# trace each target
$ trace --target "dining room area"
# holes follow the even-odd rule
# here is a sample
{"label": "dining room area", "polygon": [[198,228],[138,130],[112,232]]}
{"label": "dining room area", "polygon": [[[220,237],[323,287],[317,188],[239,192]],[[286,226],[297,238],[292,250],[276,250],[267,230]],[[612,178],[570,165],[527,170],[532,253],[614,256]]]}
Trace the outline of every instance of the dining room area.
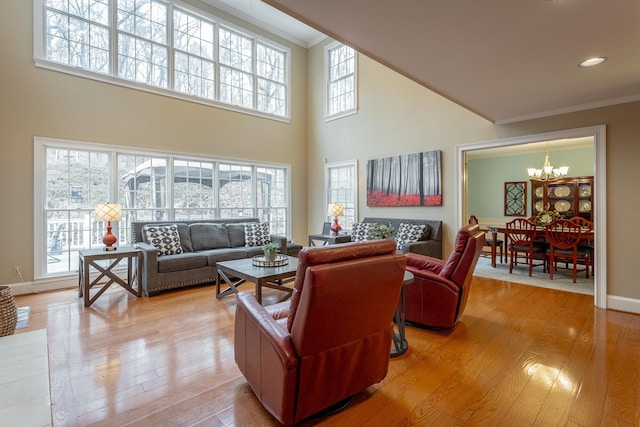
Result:
{"label": "dining room area", "polygon": [[595,209],[594,160],[593,141],[586,137],[533,143],[512,146],[483,149],[467,153],[467,209],[469,222],[478,224],[486,233],[487,242],[474,273],[478,276],[542,287],[593,295],[596,288],[594,276],[596,254],[594,222]]}

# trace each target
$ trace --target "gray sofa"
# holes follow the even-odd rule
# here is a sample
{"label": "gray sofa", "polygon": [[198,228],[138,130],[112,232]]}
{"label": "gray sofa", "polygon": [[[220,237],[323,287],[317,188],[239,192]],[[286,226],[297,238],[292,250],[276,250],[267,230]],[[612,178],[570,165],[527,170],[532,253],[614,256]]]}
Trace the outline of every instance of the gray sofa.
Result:
{"label": "gray sofa", "polygon": [[[260,222],[258,218],[230,218],[226,219],[177,221],[132,221],[132,241],[142,252],[142,282],[144,296],[156,295],[159,291],[199,284],[215,282],[217,273],[215,265],[219,261],[247,258],[262,254],[261,246],[246,247],[245,243],[244,224]],[[145,242],[143,235],[143,225],[161,225],[176,224],[183,253],[159,256],[157,248]],[[285,237],[272,235],[270,239],[280,245],[280,252],[296,257],[303,246],[288,241]]]}
{"label": "gray sofa", "polygon": [[399,230],[400,223],[426,225],[425,232],[420,240],[416,242],[403,245],[399,250],[404,253],[410,252],[429,256],[442,259],[442,229],[443,225],[442,221],[436,220],[384,218],[365,217],[361,222],[368,223],[374,223],[387,224],[392,226],[396,232]]}

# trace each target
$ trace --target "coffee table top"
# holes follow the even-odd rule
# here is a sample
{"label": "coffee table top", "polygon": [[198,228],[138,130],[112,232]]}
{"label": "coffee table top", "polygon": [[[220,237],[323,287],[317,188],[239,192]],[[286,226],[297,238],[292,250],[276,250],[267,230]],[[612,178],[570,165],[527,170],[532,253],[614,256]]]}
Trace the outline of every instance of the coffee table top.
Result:
{"label": "coffee table top", "polygon": [[271,267],[254,266],[252,258],[248,258],[226,261],[220,261],[216,263],[217,269],[230,273],[236,274],[240,277],[246,276],[249,280],[254,279],[262,279],[283,278],[291,275],[295,275],[298,265],[298,258],[289,256],[287,256],[288,262],[286,265]]}

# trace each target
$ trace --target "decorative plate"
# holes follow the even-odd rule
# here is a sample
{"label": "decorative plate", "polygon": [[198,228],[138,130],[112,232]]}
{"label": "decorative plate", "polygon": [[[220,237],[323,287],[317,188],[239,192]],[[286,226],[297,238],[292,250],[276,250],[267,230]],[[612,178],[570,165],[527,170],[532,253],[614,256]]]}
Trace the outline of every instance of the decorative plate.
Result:
{"label": "decorative plate", "polygon": [[535,192],[535,196],[538,197],[543,197],[543,187],[536,187]]}
{"label": "decorative plate", "polygon": [[579,189],[579,196],[582,197],[587,197],[591,196],[591,186],[589,185],[581,185]]}
{"label": "decorative plate", "polygon": [[565,200],[558,200],[555,204],[555,209],[559,212],[564,212],[568,211],[571,207],[571,203],[569,201]]}
{"label": "decorative plate", "polygon": [[591,211],[591,202],[587,200],[581,200],[579,204],[579,212],[585,213]]}
{"label": "decorative plate", "polygon": [[571,191],[570,187],[566,186],[562,185],[564,186],[559,186],[554,189],[554,195],[557,197],[566,197],[570,195]]}
{"label": "decorative plate", "polygon": [[537,212],[539,212],[543,211],[544,207],[543,201],[542,200],[535,202],[535,208]]}

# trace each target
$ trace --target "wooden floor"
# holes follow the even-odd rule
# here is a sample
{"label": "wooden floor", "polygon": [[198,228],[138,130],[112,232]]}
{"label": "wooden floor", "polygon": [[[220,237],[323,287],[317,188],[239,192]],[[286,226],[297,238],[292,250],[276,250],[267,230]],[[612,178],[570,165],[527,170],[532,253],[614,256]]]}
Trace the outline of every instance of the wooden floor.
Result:
{"label": "wooden floor", "polygon": [[[405,355],[391,360],[387,379],[358,395],[347,409],[331,417],[307,420],[300,425],[313,426],[640,426],[640,316],[594,308],[592,296],[519,285],[476,277],[466,311],[454,330],[438,332],[408,327],[409,350]],[[119,288],[108,291],[89,308],[84,308],[75,290],[71,290],[15,297],[18,306],[31,306],[29,327],[17,333],[46,327],[48,335],[53,426],[118,425],[147,426],[265,426],[278,425],[257,401],[233,361],[234,295],[216,301],[214,286],[204,286],[137,299]],[[276,290],[264,295],[266,305],[279,296]]]}

